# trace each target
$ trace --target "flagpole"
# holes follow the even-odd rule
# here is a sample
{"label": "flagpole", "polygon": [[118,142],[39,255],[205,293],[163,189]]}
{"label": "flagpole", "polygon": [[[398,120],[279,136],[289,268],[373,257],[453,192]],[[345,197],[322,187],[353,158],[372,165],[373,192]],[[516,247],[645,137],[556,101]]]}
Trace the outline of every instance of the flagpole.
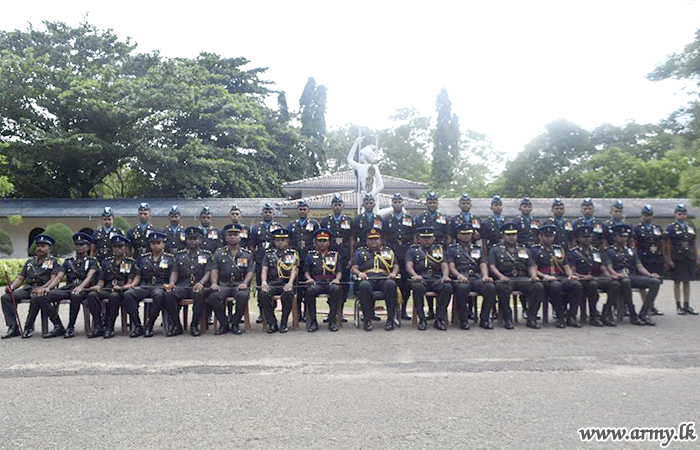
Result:
{"label": "flagpole", "polygon": [[[360,175],[358,171],[357,176],[356,194],[357,200],[356,198],[357,204],[357,210],[356,214],[360,216],[361,206],[361,188]],[[358,163],[361,163],[360,155],[362,144],[360,141],[360,145],[358,145],[356,157]],[[359,125],[359,137],[362,138],[362,132],[361,125]]]}

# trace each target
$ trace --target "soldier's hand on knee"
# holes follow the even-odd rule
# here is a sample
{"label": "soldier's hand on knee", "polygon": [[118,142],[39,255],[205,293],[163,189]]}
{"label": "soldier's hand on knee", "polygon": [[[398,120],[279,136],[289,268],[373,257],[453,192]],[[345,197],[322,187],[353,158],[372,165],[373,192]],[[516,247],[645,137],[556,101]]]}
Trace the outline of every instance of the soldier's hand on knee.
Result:
{"label": "soldier's hand on knee", "polygon": [[90,291],[95,292],[99,292],[100,288],[100,286],[99,285],[95,285],[90,288]]}
{"label": "soldier's hand on knee", "polygon": [[[215,283],[211,285],[211,290],[214,291],[218,291],[220,290],[220,286],[217,284]],[[239,288],[240,290],[240,287]]]}
{"label": "soldier's hand on knee", "polygon": [[265,281],[264,280],[261,284],[260,289],[264,292],[269,292],[270,288],[268,283]]}
{"label": "soldier's hand on knee", "polygon": [[286,292],[289,292],[293,290],[293,285],[290,281],[283,286],[283,290]]}
{"label": "soldier's hand on knee", "polygon": [[167,284],[163,284],[163,289],[168,292],[170,292],[172,291],[174,286],[172,284],[166,283]]}
{"label": "soldier's hand on knee", "polygon": [[77,287],[76,287],[70,292],[74,295],[78,295],[82,293],[83,292],[83,288],[79,286]]}
{"label": "soldier's hand on knee", "polygon": [[[238,289],[239,290],[245,290],[249,287],[244,283],[240,283],[242,284],[239,284]],[[212,287],[213,289],[213,284]]]}
{"label": "soldier's hand on knee", "polygon": [[203,285],[199,282],[197,282],[193,287],[193,292],[198,293],[203,289]]}
{"label": "soldier's hand on knee", "polygon": [[[539,277],[535,275],[534,275],[530,277],[530,281],[540,281]],[[549,281],[555,281],[557,277],[549,276],[554,279]]]}
{"label": "soldier's hand on knee", "polygon": [[494,281],[492,277],[488,276],[484,277],[482,277],[482,281],[488,283],[492,283]]}
{"label": "soldier's hand on knee", "polygon": [[423,277],[421,275],[415,274],[417,275],[414,275],[410,278],[414,281],[423,281]]}

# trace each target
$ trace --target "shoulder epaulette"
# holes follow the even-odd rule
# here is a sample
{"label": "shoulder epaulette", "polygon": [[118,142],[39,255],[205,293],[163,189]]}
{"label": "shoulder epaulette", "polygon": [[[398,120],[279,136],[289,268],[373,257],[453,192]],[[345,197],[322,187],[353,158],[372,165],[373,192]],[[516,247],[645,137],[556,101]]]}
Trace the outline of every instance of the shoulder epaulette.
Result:
{"label": "shoulder epaulette", "polygon": [[163,255],[166,256],[173,258],[174,258],[174,255],[170,253],[166,252],[164,252]]}
{"label": "shoulder epaulette", "polygon": [[211,254],[213,253],[209,250],[207,249],[201,249],[200,250],[202,253]]}
{"label": "shoulder epaulette", "polygon": [[181,249],[183,250],[179,250],[177,253],[178,255],[181,254],[186,253],[189,251],[186,249]]}
{"label": "shoulder epaulette", "polygon": [[143,257],[152,256],[152,252],[148,252],[144,253],[141,257]]}
{"label": "shoulder epaulette", "polygon": [[449,245],[448,248],[458,247],[461,245],[457,243],[453,243]]}

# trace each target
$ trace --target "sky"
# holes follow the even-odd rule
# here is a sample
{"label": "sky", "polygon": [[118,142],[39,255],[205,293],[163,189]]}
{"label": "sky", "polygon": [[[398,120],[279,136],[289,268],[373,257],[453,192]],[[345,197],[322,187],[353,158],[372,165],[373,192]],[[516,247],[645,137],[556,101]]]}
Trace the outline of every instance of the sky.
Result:
{"label": "sky", "polygon": [[120,2],[71,1],[41,1],[4,3],[0,23],[0,30],[26,29],[29,22],[38,28],[45,19],[77,25],[87,12],[89,21],[101,28],[111,28],[120,37],[130,37],[139,44],[137,51],[159,50],[165,56],[194,57],[203,50],[227,57],[244,57],[251,61],[249,67],[269,67],[264,77],[286,92],[290,108],[298,110],[298,100],[309,76],[328,88],[327,123],[330,127],[353,123],[379,129],[391,125],[388,117],[398,108],[414,107],[423,115],[435,116],[435,97],[445,87],[462,127],[486,134],[498,150],[514,156],[550,122],[563,117],[589,130],[605,122],[620,126],[627,121],[656,122],[687,102],[688,96],[681,81],[649,82],[644,76],[673,52],[681,52],[700,26],[700,1],[682,0],[648,1],[466,1],[284,1],[170,2],[125,0]]}

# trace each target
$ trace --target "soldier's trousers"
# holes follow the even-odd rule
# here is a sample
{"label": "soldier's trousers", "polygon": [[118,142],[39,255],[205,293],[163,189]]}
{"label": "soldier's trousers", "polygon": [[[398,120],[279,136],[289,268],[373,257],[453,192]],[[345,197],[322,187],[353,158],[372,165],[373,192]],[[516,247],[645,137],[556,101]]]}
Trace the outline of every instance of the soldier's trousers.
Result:
{"label": "soldier's trousers", "polygon": [[313,323],[316,319],[316,299],[318,295],[325,294],[329,296],[328,301],[330,308],[329,317],[333,318],[337,317],[339,307],[343,297],[343,293],[341,285],[337,284],[331,284],[327,281],[319,281],[314,284],[306,286],[306,295],[305,299],[306,305],[306,313]]}
{"label": "soldier's trousers", "polygon": [[480,315],[481,322],[484,322],[488,320],[496,299],[496,288],[494,283],[486,283],[478,279],[471,279],[467,282],[461,282],[457,281],[453,282],[453,287],[455,300],[460,321],[464,322],[468,320],[469,306],[468,308],[469,292],[475,292],[481,295],[483,299]]}
{"label": "soldier's trousers", "polygon": [[[48,303],[45,296],[44,297],[31,294],[31,287],[27,287],[16,289],[13,293],[16,302],[30,300],[30,308],[25,324],[25,328],[34,329],[34,324],[39,311],[42,310],[56,326],[61,325],[61,322],[53,306]],[[0,300],[7,327],[16,326],[18,319],[14,310],[11,297],[9,293],[5,293]]]}
{"label": "soldier's trousers", "polygon": [[124,292],[115,292],[110,288],[104,288],[97,291],[90,291],[87,296],[88,304],[91,310],[96,309],[101,310],[102,301],[106,299],[108,300],[106,311],[106,315],[104,318],[104,325],[109,331],[114,329],[116,319],[119,313],[119,309],[123,302],[123,296]]}
{"label": "soldier's trousers", "polygon": [[[82,303],[86,299],[89,292],[87,289],[83,290],[80,294],[72,294],[72,290],[75,286],[70,287],[58,288],[50,290],[46,296],[48,302],[53,303],[68,299],[70,300],[69,322],[67,326],[69,328],[74,328]],[[98,304],[97,308],[88,305],[94,324],[101,324],[101,309]]]}
{"label": "soldier's trousers", "polygon": [[578,313],[578,308],[583,291],[583,288],[580,282],[566,279],[562,277],[555,281],[542,281],[545,291],[546,298],[552,305],[553,310],[558,318],[565,319],[567,310],[571,317],[575,318]]}
{"label": "soldier's trousers", "polygon": [[402,314],[407,313],[407,307],[408,299],[410,295],[410,278],[406,270],[405,265],[405,259],[399,259],[397,262],[399,266],[400,270],[400,278],[396,281],[399,288],[401,292],[403,302],[402,305]]}
{"label": "soldier's trousers", "polygon": [[387,308],[387,322],[394,320],[396,309],[397,284],[395,280],[389,279],[374,280],[370,279],[360,281],[357,285],[357,294],[362,310],[364,322],[371,322],[374,313],[375,301],[372,294],[375,291],[382,291]]}
{"label": "soldier's trousers", "polygon": [[[219,291],[212,291],[206,298],[206,303],[211,310],[215,313],[217,319],[222,327],[227,324],[224,304],[229,297],[234,297],[235,301],[235,309],[233,316],[232,324],[237,326],[245,311],[246,306],[249,300],[250,293],[250,289],[241,290],[236,287],[232,287],[220,286]],[[193,324],[196,323],[193,316]]]}
{"label": "soldier's trousers", "polygon": [[165,304],[165,291],[162,287],[144,286],[137,286],[124,293],[124,301],[126,305],[128,313],[134,326],[139,327],[142,325],[139,317],[138,310],[139,303],[146,298],[151,298],[153,301],[151,305],[150,312],[147,325],[152,327]]}
{"label": "soldier's trousers", "polygon": [[294,291],[285,292],[282,285],[270,285],[270,289],[269,292],[259,291],[258,295],[260,304],[263,309],[268,326],[270,326],[276,323],[276,319],[274,312],[276,305],[276,300],[273,299],[273,296],[277,295],[281,296],[282,310],[281,324],[286,326],[289,314],[291,312],[293,301]]}
{"label": "soldier's trousers", "polygon": [[508,282],[496,281],[496,288],[499,304],[499,308],[505,311],[504,319],[512,319],[512,312],[509,303],[510,296],[512,291],[519,291],[528,297],[527,307],[528,318],[535,320],[544,296],[544,287],[542,283],[538,281],[512,280]]}
{"label": "soldier's trousers", "polygon": [[580,281],[583,287],[583,294],[581,306],[583,311],[586,307],[586,301],[588,301],[589,313],[589,318],[592,319],[599,316],[599,313],[597,309],[597,303],[599,299],[599,289],[605,292],[607,297],[606,308],[616,305],[620,294],[620,283],[615,280],[593,279],[595,280],[582,280]]}
{"label": "soldier's trousers", "polygon": [[207,293],[207,289],[203,288],[198,292],[195,293],[190,285],[188,284],[181,286],[175,286],[172,292],[165,292],[165,307],[172,322],[176,327],[181,327],[179,315],[179,300],[192,299],[193,301],[193,307],[192,324],[199,324],[199,320],[201,316]]}
{"label": "soldier's trousers", "polygon": [[437,293],[437,303],[436,318],[440,320],[445,320],[447,315],[447,310],[452,292],[452,283],[443,283],[440,279],[424,280],[422,281],[411,281],[411,289],[413,293],[413,299],[416,311],[420,320],[425,320],[425,315],[423,309],[426,292],[433,292]]}
{"label": "soldier's trousers", "polygon": [[649,314],[650,310],[653,306],[660,287],[661,281],[660,279],[638,275],[632,275],[620,280],[621,290],[621,294],[629,309],[631,319],[637,317],[632,298],[632,289],[647,289],[646,297],[639,312],[639,316],[645,316]]}

